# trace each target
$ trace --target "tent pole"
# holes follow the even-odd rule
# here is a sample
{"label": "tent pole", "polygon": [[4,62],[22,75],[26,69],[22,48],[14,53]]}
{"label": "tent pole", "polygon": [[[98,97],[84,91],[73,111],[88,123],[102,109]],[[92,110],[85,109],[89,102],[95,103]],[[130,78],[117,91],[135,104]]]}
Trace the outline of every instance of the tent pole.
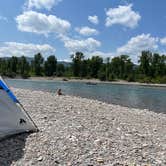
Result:
{"label": "tent pole", "polygon": [[37,126],[31,117],[28,113],[20,102],[17,104],[19,104],[25,113],[32,122],[36,129],[36,132],[39,132],[39,130]]}

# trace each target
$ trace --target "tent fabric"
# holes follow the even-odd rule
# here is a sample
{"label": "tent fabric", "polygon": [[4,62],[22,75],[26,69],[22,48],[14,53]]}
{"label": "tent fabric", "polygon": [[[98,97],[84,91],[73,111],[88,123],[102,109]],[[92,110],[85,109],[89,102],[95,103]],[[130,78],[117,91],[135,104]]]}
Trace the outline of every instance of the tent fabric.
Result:
{"label": "tent fabric", "polygon": [[1,76],[0,78],[0,87],[5,90],[14,102],[18,103],[18,101],[16,97],[14,95],[10,90],[6,84],[3,80]]}
{"label": "tent fabric", "polygon": [[33,131],[37,131],[36,125],[34,123],[29,116],[24,110],[17,99],[5,83],[1,77],[0,82],[0,122],[0,139],[7,136],[24,132]]}

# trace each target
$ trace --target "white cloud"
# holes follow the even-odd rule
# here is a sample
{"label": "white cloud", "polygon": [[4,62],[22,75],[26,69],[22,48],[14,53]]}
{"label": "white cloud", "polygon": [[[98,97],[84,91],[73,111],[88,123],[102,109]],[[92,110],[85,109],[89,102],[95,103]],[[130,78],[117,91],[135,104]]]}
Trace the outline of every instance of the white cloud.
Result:
{"label": "white cloud", "polygon": [[0,57],[4,57],[17,56],[19,57],[23,55],[28,57],[32,57],[35,55],[33,54],[39,53],[39,52],[43,54],[43,56],[48,56],[52,54],[55,54],[56,49],[51,46],[47,44],[40,45],[38,44],[33,44],[29,43],[29,44],[13,42],[6,42],[4,43],[0,46]]}
{"label": "white cloud", "polygon": [[96,48],[100,47],[101,45],[100,41],[98,41],[92,38],[88,38],[84,40],[73,39],[66,36],[61,36],[61,39],[64,43],[65,48],[67,48],[68,49],[70,53],[75,53],[73,52],[81,51],[85,53],[90,52],[92,52],[96,50]]}
{"label": "white cloud", "polygon": [[48,16],[44,14],[33,11],[28,11],[16,17],[16,21],[18,25],[18,28],[20,31],[29,32],[40,34],[48,35],[50,33],[64,33],[68,30],[69,30],[71,26],[70,22],[67,21],[57,17],[54,15],[48,15]]}
{"label": "white cloud", "polygon": [[59,59],[58,62],[64,62],[71,63],[72,61],[72,59]]}
{"label": "white cloud", "polygon": [[160,42],[162,45],[166,45],[166,37],[165,37],[161,39],[160,38]]}
{"label": "white cloud", "polygon": [[52,7],[62,1],[63,0],[28,0],[25,5],[28,9],[37,8],[35,9],[40,9],[44,8],[48,10],[51,10]]}
{"label": "white cloud", "polygon": [[121,47],[117,49],[117,54],[122,55],[120,54],[125,54],[130,55],[133,61],[136,62],[137,62],[137,59],[141,52],[145,50],[149,50],[152,51],[157,49],[158,48],[157,41],[158,43],[158,38],[153,37],[149,34],[142,34],[135,37],[133,37],[126,43],[128,44],[126,44]]}
{"label": "white cloud", "polygon": [[97,35],[99,33],[96,29],[90,28],[86,26],[85,27],[77,28],[75,30],[82,35],[86,36]]}
{"label": "white cloud", "polygon": [[132,10],[132,4],[128,4],[130,5],[123,6],[119,6],[116,8],[111,8],[106,11],[107,18],[106,19],[106,24],[105,24],[107,27],[111,26],[115,24],[119,24],[127,27],[132,28],[136,27],[138,24],[138,22],[141,18],[141,16],[136,12]]}
{"label": "white cloud", "polygon": [[97,25],[98,23],[99,25],[99,21],[98,16],[94,15],[95,16],[88,16],[88,20],[92,23]]}
{"label": "white cloud", "polygon": [[90,56],[101,56],[103,59],[104,57],[104,59],[109,57],[111,60],[116,54],[112,52],[105,52],[99,51],[95,51],[91,53]]}

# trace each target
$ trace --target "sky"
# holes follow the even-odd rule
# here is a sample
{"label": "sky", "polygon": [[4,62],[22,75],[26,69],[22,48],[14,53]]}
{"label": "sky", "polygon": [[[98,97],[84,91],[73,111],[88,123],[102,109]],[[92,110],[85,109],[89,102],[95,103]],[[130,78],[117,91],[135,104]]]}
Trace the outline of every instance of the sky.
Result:
{"label": "sky", "polygon": [[45,59],[50,55],[55,55],[58,60],[71,61],[70,55],[78,51],[82,51],[87,59],[94,55],[99,55],[104,58],[108,57],[112,58],[119,55],[125,54],[129,55],[133,62],[137,63],[141,51],[148,50],[162,54],[166,53],[166,0],[157,0],[159,1],[149,0],[144,1],[138,0],[11,0],[0,1],[0,57],[19,56],[25,55],[23,56],[33,57],[36,53],[41,52]]}

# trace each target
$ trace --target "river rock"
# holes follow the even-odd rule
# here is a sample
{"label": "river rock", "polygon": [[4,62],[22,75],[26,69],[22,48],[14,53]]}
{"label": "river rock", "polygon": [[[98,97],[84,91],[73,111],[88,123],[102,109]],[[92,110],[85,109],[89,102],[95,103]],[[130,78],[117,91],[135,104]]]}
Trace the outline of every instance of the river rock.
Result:
{"label": "river rock", "polygon": [[32,90],[18,89],[12,88],[16,95],[38,127],[40,131],[36,133],[32,133],[22,134],[5,139],[0,142],[0,165],[5,166],[31,165],[42,166],[53,166],[60,165],[65,166],[70,162],[74,166],[83,166],[92,165],[96,166],[100,165],[107,166],[131,165],[135,163],[140,166],[144,166],[148,163],[151,165],[155,165],[166,166],[166,114],[158,114],[151,111],[124,107],[100,102],[96,100],[92,100],[84,98],[65,95],[61,96],[60,97],[53,93]]}

